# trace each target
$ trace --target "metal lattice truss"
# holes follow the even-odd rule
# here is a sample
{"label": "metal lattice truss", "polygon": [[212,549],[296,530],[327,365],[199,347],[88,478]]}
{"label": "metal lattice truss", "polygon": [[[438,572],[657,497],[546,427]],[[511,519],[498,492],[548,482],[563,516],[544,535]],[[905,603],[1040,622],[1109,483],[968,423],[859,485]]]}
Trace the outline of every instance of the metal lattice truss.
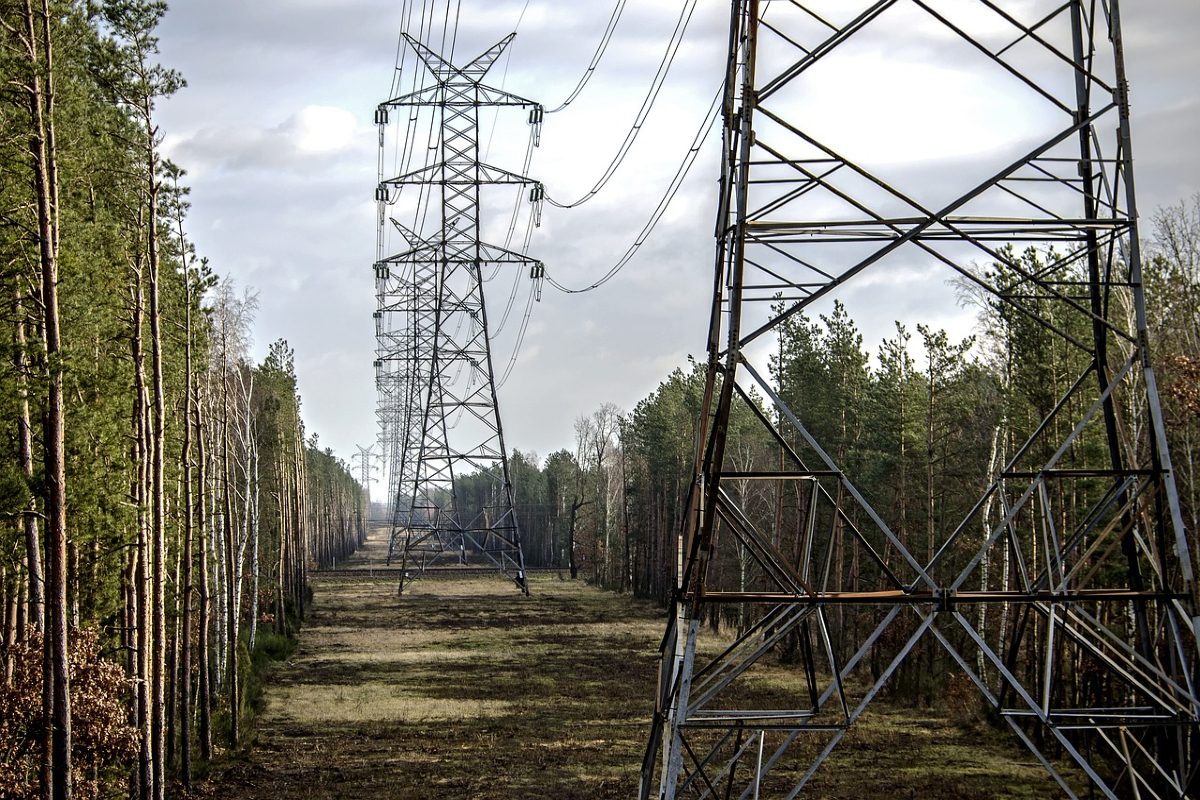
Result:
{"label": "metal lattice truss", "polygon": [[[413,120],[423,111],[435,116],[436,154],[429,163],[381,181],[377,190],[381,228],[390,224],[401,234],[405,248],[375,263],[378,415],[388,465],[392,515],[389,564],[397,552],[401,568],[400,589],[440,561],[496,566],[527,594],[528,588],[496,395],[484,289],[484,268],[508,265],[529,269],[539,262],[480,240],[480,194],[485,186],[537,187],[535,181],[479,162],[478,143],[479,112],[483,106],[539,107],[532,102],[482,85],[481,80],[511,39],[511,35],[465,66],[455,67],[406,34],[405,38],[435,80],[434,86],[381,103],[376,122],[386,126],[390,109],[404,109]],[[417,230],[388,217],[386,210],[408,187],[415,187],[423,200]],[[464,480],[473,488],[469,502],[462,497]],[[381,127],[381,152],[386,140]]]}
{"label": "metal lattice truss", "polygon": [[[1128,108],[1117,0],[899,0],[826,2],[734,0],[725,105],[724,156],[707,384],[673,617],[664,640],[657,707],[643,770],[641,797],[795,797],[888,681],[920,652],[934,651],[969,682],[1072,797],[1196,798],[1196,628],[1192,556],[1182,521],[1147,344],[1132,175]],[[867,279],[906,273],[913,294],[949,277],[972,286],[1001,318],[1035,331],[1079,368],[1060,376],[1042,419],[1027,423],[1008,453],[984,474],[953,479],[979,488],[977,504],[932,537],[905,535],[893,510],[871,505],[853,468],[815,437],[806,408],[791,407],[754,356],[792,317]],[[952,55],[976,104],[944,85],[909,85],[912,98],[954,116],[1015,99],[1022,114],[1009,139],[971,158],[917,170],[905,164],[852,157],[836,134],[817,136],[823,119],[796,113],[797,106],[869,52],[908,59],[908,36]],[[748,410],[779,446],[780,462],[759,470],[735,469],[726,448],[731,409]],[[734,640],[716,639],[704,622],[740,611],[747,622]],[[802,692],[771,683],[784,649],[793,654]],[[880,118],[876,135],[904,139],[922,118]],[[768,498],[792,497],[792,510],[751,500],[746,485]],[[853,578],[839,556],[857,553]]]}

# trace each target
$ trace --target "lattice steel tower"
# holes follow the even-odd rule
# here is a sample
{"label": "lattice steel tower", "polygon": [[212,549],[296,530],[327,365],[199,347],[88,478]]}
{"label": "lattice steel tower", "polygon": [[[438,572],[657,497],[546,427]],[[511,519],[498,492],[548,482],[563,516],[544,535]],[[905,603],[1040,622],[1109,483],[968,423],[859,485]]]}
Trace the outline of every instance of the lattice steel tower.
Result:
{"label": "lattice steel tower", "polygon": [[[940,650],[1072,797],[1197,797],[1196,603],[1191,544],[1185,535],[1148,348],[1134,190],[1129,113],[1117,0],[900,0],[772,3],[734,0],[724,114],[724,155],[706,389],[672,620],[664,641],[658,702],[643,768],[641,797],[795,797],[889,679],[913,654]],[[1053,393],[1039,420],[1004,420],[1012,445],[981,474],[953,476],[957,485],[978,486],[978,503],[935,531],[906,532],[895,510],[860,491],[864,466],[844,462],[815,435],[810,410],[788,400],[762,361],[788,321],[874,278],[893,279],[904,274],[908,289],[888,296],[897,305],[930,292],[949,276],[970,287],[1006,326],[1017,326],[1077,367],[1039,388]],[[807,99],[866,63],[865,91],[903,71],[923,48],[952,58],[963,76],[908,82],[903,99],[926,109],[895,117],[895,105],[868,127],[879,137],[935,136],[932,119],[993,115],[991,147],[954,162],[924,151],[922,167],[873,156],[861,133],[797,111]],[[735,468],[726,452],[732,410],[753,416],[779,448],[778,462],[751,470]],[[740,607],[749,623],[732,644],[713,640],[704,621]],[[803,692],[783,692],[771,676],[784,643],[793,652]],[[839,83],[848,112],[868,102]],[[789,498],[788,504],[753,502],[746,486],[764,487],[752,496]],[[861,625],[838,624],[849,607]],[[858,554],[853,574],[840,555]]]}
{"label": "lattice steel tower", "polygon": [[[432,119],[428,163],[389,178],[381,174],[376,196],[380,209],[380,252],[375,266],[378,308],[376,313],[378,414],[388,464],[393,519],[390,546],[401,566],[400,589],[440,561],[496,566],[527,594],[528,588],[496,393],[484,289],[486,270],[506,266],[537,273],[540,264],[522,254],[481,241],[481,204],[485,188],[506,186],[540,201],[540,185],[523,176],[479,161],[479,118],[481,108],[523,107],[531,109],[530,122],[541,124],[538,104],[480,83],[514,35],[509,36],[466,65],[458,68],[406,34],[405,38],[434,80],[429,87],[382,102],[375,113],[380,132],[382,174],[389,110],[403,109],[409,122],[406,165],[414,151],[426,149],[414,137],[425,117]],[[404,225],[386,213],[407,186],[418,192],[416,222]],[[385,257],[383,228],[390,223],[402,234],[406,249]]]}

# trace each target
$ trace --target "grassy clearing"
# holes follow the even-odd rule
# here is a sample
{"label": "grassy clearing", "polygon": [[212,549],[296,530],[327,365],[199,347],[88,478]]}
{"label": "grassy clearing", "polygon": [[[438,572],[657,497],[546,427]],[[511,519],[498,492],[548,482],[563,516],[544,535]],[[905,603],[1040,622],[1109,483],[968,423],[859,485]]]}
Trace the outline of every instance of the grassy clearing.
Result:
{"label": "grassy clearing", "polygon": [[[556,798],[634,798],[654,692],[658,645],[664,626],[662,611],[652,605],[546,575],[534,577],[528,599],[499,577],[418,581],[400,598],[390,580],[322,579],[296,653],[271,674],[255,742],[247,754],[220,767],[198,796],[254,800],[361,798]],[[954,724],[920,711],[879,706],[849,734],[814,778],[805,796],[830,800],[841,798],[1053,798],[1061,795],[1032,757],[987,726]]]}

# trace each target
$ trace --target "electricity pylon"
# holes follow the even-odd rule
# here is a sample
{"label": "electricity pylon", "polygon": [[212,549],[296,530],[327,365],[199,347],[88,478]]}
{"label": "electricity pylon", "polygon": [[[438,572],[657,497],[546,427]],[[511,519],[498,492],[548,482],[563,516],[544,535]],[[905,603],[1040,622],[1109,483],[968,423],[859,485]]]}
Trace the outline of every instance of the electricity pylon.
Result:
{"label": "electricity pylon", "polygon": [[481,108],[530,107],[532,123],[541,124],[539,104],[482,84],[483,78],[514,36],[510,35],[465,66],[455,66],[406,34],[404,38],[433,78],[432,86],[380,103],[376,122],[385,126],[391,109],[405,109],[411,118],[432,113],[437,132],[434,158],[427,164],[381,181],[376,194],[382,208],[395,201],[405,186],[419,187],[428,209],[412,227],[391,220],[404,239],[406,250],[377,260],[377,379],[380,390],[380,420],[386,430],[393,509],[391,549],[400,552],[400,589],[445,558],[467,565],[480,561],[496,566],[525,593],[529,593],[496,393],[484,289],[484,269],[508,266],[536,273],[540,263],[510,249],[481,241],[480,203],[485,187],[529,188],[533,202],[540,202],[540,185],[526,177],[479,161],[479,117]]}
{"label": "electricity pylon", "polygon": [[370,485],[371,477],[377,468],[375,462],[379,457],[374,452],[374,446],[366,447],[358,445],[356,452],[352,454],[351,458],[352,462],[356,459],[359,461],[360,481],[367,494],[368,504],[368,513],[369,515],[371,501],[370,496]]}
{"label": "electricity pylon", "polygon": [[[1147,340],[1118,0],[929,3],[925,0],[773,3],[733,0],[724,113],[723,165],[706,385],[672,615],[664,641],[657,704],[642,771],[641,797],[796,797],[892,675],[924,652],[921,670],[940,663],[960,673],[1071,797],[1197,798],[1196,587]],[[900,273],[915,300],[950,276],[969,286],[1011,331],[1017,327],[1076,367],[1038,388],[1050,396],[1040,420],[1001,420],[1010,445],[979,475],[954,475],[955,484],[978,486],[977,504],[914,536],[896,510],[860,491],[863,466],[846,462],[817,437],[809,410],[789,400],[763,366],[763,352],[797,316],[874,276],[885,281]],[[996,115],[994,152],[920,169],[871,155],[860,134],[796,109],[827,81],[894,57],[900,68],[923,47],[949,53],[970,92],[954,93],[955,80],[911,85],[909,99],[928,109],[877,121],[878,137],[937,135],[937,130],[909,131],[966,113]],[[732,411],[754,418],[775,444],[779,458],[749,469],[726,455]],[[783,690],[772,672],[783,649],[791,653],[801,690]],[[705,619],[746,619],[734,641],[714,640]],[[929,514],[948,514],[931,491]]]}

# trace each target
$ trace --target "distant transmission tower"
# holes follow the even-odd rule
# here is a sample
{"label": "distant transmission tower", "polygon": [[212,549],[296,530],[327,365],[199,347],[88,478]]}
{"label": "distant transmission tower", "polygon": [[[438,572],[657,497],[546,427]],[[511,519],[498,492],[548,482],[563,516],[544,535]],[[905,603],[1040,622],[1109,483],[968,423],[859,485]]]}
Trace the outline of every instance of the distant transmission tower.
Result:
{"label": "distant transmission tower", "polygon": [[[642,774],[641,798],[794,798],[812,775],[900,668],[959,672],[1071,797],[1198,798],[1196,588],[1147,341],[1120,19],[1117,0],[805,2],[733,1],[724,118],[724,157],[706,387],[674,605],[662,655],[658,700]],[[818,439],[811,412],[782,396],[764,361],[788,321],[871,279],[909,285],[888,295],[897,307],[937,290],[948,276],[972,287],[1001,320],[1077,366],[1046,378],[1042,419],[1000,420],[1009,435],[999,457],[978,475],[954,475],[955,486],[978,486],[977,504],[961,511],[938,508],[938,492],[930,492],[929,516],[954,514],[946,525],[907,532],[901,511],[861,490],[867,470]],[[962,115],[984,115],[997,142],[954,162],[915,164],[873,155],[867,133],[920,145]],[[776,445],[777,459],[750,467],[726,449],[733,411],[756,422]],[[854,126],[797,109],[829,87],[833,80]],[[912,59],[932,50],[954,64],[954,75],[912,68]],[[744,620],[734,641],[713,639],[708,620]],[[778,653],[787,651],[800,689],[780,689]],[[900,97],[879,94],[898,74],[910,78]]]}
{"label": "distant transmission tower", "polygon": [[351,457],[352,461],[356,459],[359,461],[360,481],[367,494],[368,502],[368,514],[370,507],[370,485],[371,477],[376,468],[374,462],[378,457],[374,452],[374,446],[366,447],[359,445],[356,452]]}
{"label": "distant transmission tower", "polygon": [[458,68],[406,34],[404,38],[433,77],[433,85],[379,104],[376,121],[381,127],[381,171],[385,156],[383,129],[391,110],[404,109],[410,148],[416,150],[414,121],[433,114],[432,159],[412,169],[407,157],[401,174],[381,179],[376,195],[380,205],[381,244],[385,239],[386,208],[398,200],[407,186],[418,190],[420,207],[412,226],[389,220],[404,238],[405,249],[392,255],[380,255],[375,267],[378,307],[376,314],[378,411],[388,464],[393,519],[389,562],[399,561],[402,573],[399,590],[443,559],[466,565],[484,563],[498,568],[527,594],[528,588],[496,393],[484,289],[487,271],[504,265],[539,275],[541,264],[517,252],[481,240],[480,206],[486,187],[506,186],[530,193],[531,201],[540,202],[540,185],[524,176],[479,161],[479,118],[481,108],[530,107],[530,122],[540,126],[540,105],[480,83],[514,35],[508,37],[466,65]]}

